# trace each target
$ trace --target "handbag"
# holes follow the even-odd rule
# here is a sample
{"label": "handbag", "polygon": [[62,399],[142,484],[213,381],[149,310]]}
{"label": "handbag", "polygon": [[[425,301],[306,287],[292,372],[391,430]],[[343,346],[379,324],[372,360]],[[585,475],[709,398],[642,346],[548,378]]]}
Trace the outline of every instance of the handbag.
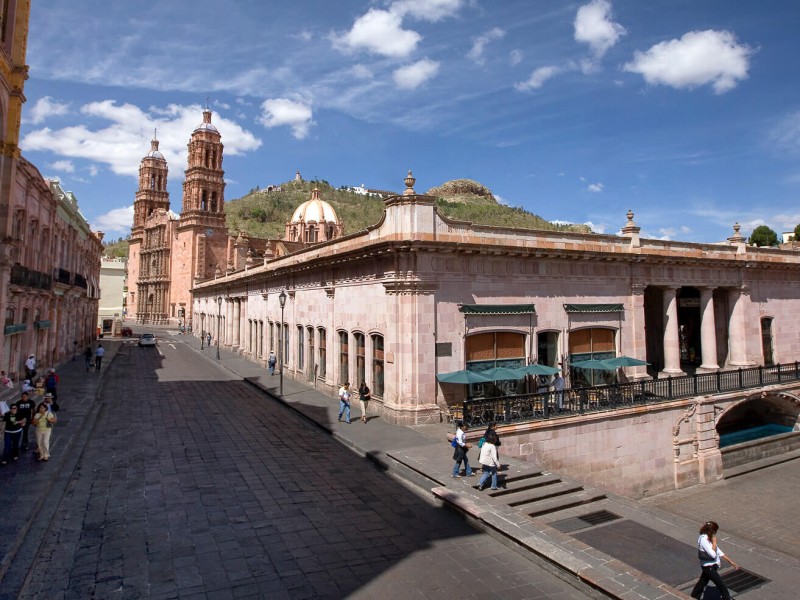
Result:
{"label": "handbag", "polygon": [[454,449],[455,448],[459,447],[459,445],[456,438],[453,438],[452,442],[451,440],[451,445]]}
{"label": "handbag", "polygon": [[482,448],[485,442],[485,437],[481,437],[477,443],[478,448]]}
{"label": "handbag", "polygon": [[712,556],[705,551],[701,546],[699,549],[698,547],[698,557],[701,561],[706,562],[716,561],[716,556]]}

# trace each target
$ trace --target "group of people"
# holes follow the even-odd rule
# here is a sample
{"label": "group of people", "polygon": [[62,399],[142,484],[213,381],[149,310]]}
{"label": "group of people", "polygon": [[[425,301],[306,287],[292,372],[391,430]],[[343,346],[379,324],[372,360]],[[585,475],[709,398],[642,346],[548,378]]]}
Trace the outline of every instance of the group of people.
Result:
{"label": "group of people", "polygon": [[0,417],[4,426],[4,446],[2,459],[0,464],[5,465],[12,461],[19,460],[20,452],[29,450],[29,430],[32,425],[35,429],[37,460],[46,462],[50,457],[50,439],[53,428],[57,421],[56,414],[59,408],[57,400],[59,378],[54,368],[49,369],[46,377],[39,377],[32,386],[30,377],[36,377],[35,360],[32,355],[26,362],[26,376],[29,378],[23,381],[19,400],[9,406],[6,402],[0,402]]}
{"label": "group of people", "polygon": [[[349,382],[344,382],[340,388],[338,393],[339,403],[338,419],[340,422],[344,414],[346,423],[351,423],[351,392]],[[361,411],[361,416],[360,420],[364,423],[367,423],[367,415],[368,403],[371,397],[369,388],[363,380],[358,388],[358,395]]]}

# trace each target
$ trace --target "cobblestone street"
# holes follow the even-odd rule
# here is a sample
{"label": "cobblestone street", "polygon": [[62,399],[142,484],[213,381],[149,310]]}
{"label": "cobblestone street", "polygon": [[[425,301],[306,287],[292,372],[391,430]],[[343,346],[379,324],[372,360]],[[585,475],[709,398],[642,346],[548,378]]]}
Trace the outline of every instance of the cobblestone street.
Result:
{"label": "cobblestone street", "polygon": [[475,531],[453,514],[430,503],[268,397],[184,345],[166,341],[157,349],[125,344],[105,374],[106,384],[98,418],[31,570],[23,598],[444,598],[585,598],[583,594],[486,535]]}

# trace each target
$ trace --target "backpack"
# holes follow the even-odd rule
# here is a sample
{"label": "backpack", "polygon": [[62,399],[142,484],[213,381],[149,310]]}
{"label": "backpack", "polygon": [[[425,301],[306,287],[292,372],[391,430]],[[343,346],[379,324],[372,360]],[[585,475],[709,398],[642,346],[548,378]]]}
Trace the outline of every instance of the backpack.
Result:
{"label": "backpack", "polygon": [[482,448],[486,440],[485,441],[485,437],[481,437],[477,443],[478,448]]}

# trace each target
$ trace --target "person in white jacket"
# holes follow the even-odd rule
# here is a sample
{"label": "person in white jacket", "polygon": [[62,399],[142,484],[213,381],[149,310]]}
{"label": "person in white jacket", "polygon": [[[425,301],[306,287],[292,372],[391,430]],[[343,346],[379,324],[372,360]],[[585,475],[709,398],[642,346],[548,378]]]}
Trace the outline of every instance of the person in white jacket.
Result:
{"label": "person in white jacket", "polygon": [[492,430],[488,430],[480,453],[479,461],[482,466],[482,475],[477,487],[478,491],[482,491],[491,476],[491,490],[498,490],[497,481],[497,474],[500,464],[498,457],[496,445],[499,441],[497,434]]}
{"label": "person in white jacket", "polygon": [[736,569],[740,569],[738,565],[722,552],[717,543],[717,534],[719,527],[715,521],[706,521],[701,528],[698,543],[698,556],[700,560],[702,571],[700,578],[691,593],[691,598],[700,599],[709,581],[713,582],[723,600],[731,600],[730,594],[724,582],[718,573],[722,557]]}

